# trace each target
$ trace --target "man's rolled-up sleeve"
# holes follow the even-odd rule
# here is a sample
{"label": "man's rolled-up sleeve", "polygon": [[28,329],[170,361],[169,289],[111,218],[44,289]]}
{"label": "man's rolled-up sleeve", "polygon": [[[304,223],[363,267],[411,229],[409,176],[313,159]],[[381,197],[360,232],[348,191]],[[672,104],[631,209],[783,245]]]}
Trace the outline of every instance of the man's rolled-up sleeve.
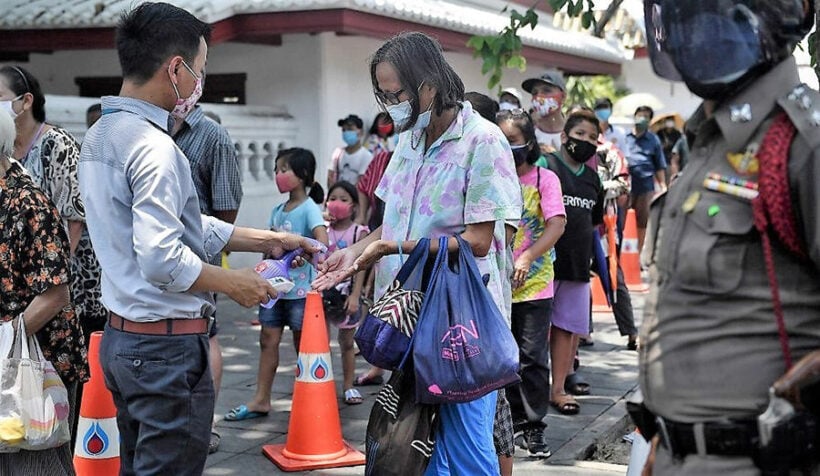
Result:
{"label": "man's rolled-up sleeve", "polygon": [[204,248],[206,256],[206,261],[213,262],[216,256],[224,249],[235,229],[234,225],[220,220],[214,217],[202,214],[202,224]]}

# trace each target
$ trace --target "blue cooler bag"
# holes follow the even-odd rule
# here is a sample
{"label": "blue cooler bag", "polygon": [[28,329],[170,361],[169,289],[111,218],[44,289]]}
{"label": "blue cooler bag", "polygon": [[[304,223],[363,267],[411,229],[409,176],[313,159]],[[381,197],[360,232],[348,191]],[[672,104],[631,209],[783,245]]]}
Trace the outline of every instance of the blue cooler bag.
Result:
{"label": "blue cooler bag", "polygon": [[415,330],[424,297],[424,293],[420,289],[422,285],[422,276],[429,252],[430,240],[422,237],[401,268],[393,284],[373,306],[355,333],[354,338],[365,360],[376,367],[393,370],[397,368],[410,347],[411,337]]}

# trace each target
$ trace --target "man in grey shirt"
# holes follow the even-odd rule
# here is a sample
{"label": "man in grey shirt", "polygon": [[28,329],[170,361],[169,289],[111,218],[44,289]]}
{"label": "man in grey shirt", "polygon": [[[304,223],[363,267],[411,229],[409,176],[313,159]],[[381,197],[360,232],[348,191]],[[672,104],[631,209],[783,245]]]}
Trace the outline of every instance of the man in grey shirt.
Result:
{"label": "man in grey shirt", "polygon": [[221,250],[267,252],[277,255],[300,246],[311,252],[317,251],[303,237],[238,227],[201,214],[188,160],[169,136],[171,110],[187,112],[199,98],[210,27],[183,10],[165,3],[144,3],[125,15],[117,27],[116,42],[124,79],[120,96],[102,98],[102,118],[88,131],[82,148],[79,173],[82,198],[87,205],[87,223],[103,271],[102,282],[103,303],[111,312],[100,352],[106,383],[114,398],[120,435],[121,474],[201,475],[206,460],[214,405],[214,388],[208,364],[208,326],[214,311],[213,292],[223,292],[246,308],[269,300],[277,292],[251,269],[227,270],[206,263]]}
{"label": "man in grey shirt", "polygon": [[[215,120],[209,119],[198,104],[187,115],[179,114],[172,114],[174,121],[172,132],[174,140],[190,162],[192,176],[199,200],[200,213],[218,218],[228,223],[235,223],[243,194],[240,171],[233,142],[227,130]],[[215,389],[215,401],[218,397],[222,375],[222,355],[218,337],[219,329],[217,317],[215,314],[209,333],[210,356],[209,360]],[[218,432],[212,429],[208,453],[217,452],[221,438]],[[209,264],[222,266],[222,253],[213,257]]]}

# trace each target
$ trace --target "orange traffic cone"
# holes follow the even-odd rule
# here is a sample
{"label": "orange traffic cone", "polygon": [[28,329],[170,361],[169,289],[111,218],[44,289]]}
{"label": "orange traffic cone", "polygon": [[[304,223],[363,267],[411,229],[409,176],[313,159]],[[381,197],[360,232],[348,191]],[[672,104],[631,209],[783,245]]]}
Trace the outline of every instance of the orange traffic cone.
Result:
{"label": "orange traffic cone", "polygon": [[628,209],[624,231],[623,242],[621,250],[620,262],[623,270],[626,284],[630,291],[637,292],[644,292],[648,291],[648,286],[643,281],[641,277],[640,254],[638,247],[638,239],[635,213],[633,209]]}
{"label": "orange traffic cone", "polygon": [[294,387],[292,406],[286,445],[264,445],[261,451],[283,471],[301,471],[324,468],[365,465],[365,456],[343,440],[335,386],[332,370],[328,337],[321,296],[314,291],[307,294]]}
{"label": "orange traffic cone", "polygon": [[591,279],[592,296],[593,312],[609,312],[611,309],[606,298],[601,281],[598,275],[594,275]]}
{"label": "orange traffic cone", "polygon": [[77,435],[73,463],[77,476],[117,475],[120,470],[120,439],[116,419],[116,410],[111,394],[105,386],[102,368],[99,359],[99,353],[103,332],[93,332],[90,337],[88,356],[90,371],[90,380],[84,384],[79,420],[76,431]]}

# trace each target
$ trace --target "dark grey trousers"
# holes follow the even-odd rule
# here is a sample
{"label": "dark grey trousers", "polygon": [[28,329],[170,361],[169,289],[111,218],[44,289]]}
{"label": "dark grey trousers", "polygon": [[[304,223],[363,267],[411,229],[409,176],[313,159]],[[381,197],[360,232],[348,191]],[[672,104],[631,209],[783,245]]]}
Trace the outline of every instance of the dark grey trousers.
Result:
{"label": "dark grey trousers", "polygon": [[117,412],[117,422],[121,439],[121,475],[202,475],[206,461],[214,408],[214,389],[208,362],[208,335],[154,336],[122,332],[106,326],[100,352],[106,385],[112,393]]}
{"label": "dark grey trousers", "polygon": [[552,299],[543,299],[512,304],[512,332],[519,347],[520,371],[521,382],[507,388],[506,394],[511,407],[514,429],[518,431],[528,427],[545,428],[544,418],[548,413],[550,394],[549,341],[548,337],[551,320]]}

